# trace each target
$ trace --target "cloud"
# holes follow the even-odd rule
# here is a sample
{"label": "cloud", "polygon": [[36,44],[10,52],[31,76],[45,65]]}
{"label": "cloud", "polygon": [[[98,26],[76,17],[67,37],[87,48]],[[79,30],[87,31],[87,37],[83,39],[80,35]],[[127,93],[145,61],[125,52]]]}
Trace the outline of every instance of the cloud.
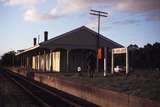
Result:
{"label": "cloud", "polygon": [[84,0],[77,0],[75,3],[75,0],[58,0],[57,3],[57,5],[49,10],[49,11],[45,13],[47,14],[43,14],[39,12],[35,9],[30,9],[26,10],[25,14],[24,15],[24,19],[27,21],[35,22],[37,21],[48,20],[52,20],[57,19],[57,18],[66,16],[74,14],[74,13],[82,11],[88,7],[88,5],[87,3],[86,5]]}
{"label": "cloud", "polygon": [[158,12],[153,12],[149,14],[147,14],[145,15],[146,19],[146,21],[160,21],[160,11],[156,11]]}
{"label": "cloud", "polygon": [[[148,15],[151,19],[159,20],[159,16],[153,16],[153,18],[150,14],[149,16],[150,12],[151,11],[155,11],[160,10],[160,0],[58,0],[57,6],[51,9],[50,14],[54,16],[58,16],[60,17],[62,16],[73,15],[74,13],[83,12],[87,10],[95,7],[99,5],[103,5],[106,8],[110,8],[110,10],[120,12],[126,13],[139,14],[147,13],[149,14],[145,16],[147,19]],[[121,24],[130,24],[137,23],[137,20],[125,20],[127,21],[123,21],[117,22],[119,21],[115,22]]]}
{"label": "cloud", "polygon": [[75,0],[77,1],[73,0],[58,0],[57,6],[51,9],[50,13],[54,16],[64,16],[72,14],[78,12],[82,11],[88,7],[89,6],[88,3],[85,3],[84,0]]}
{"label": "cloud", "polygon": [[126,19],[128,20],[124,20],[116,21],[112,22],[112,24],[120,25],[124,25],[133,24],[139,23],[139,20],[133,19]]}
{"label": "cloud", "polygon": [[39,4],[43,3],[47,0],[0,0],[0,2],[4,3],[5,6],[16,6],[23,7],[24,11],[24,15],[22,16],[24,16],[24,20],[27,21],[33,22],[45,20],[51,19],[52,16],[48,14],[43,14],[37,11],[36,7],[38,3]]}
{"label": "cloud", "polygon": [[17,5],[23,6],[21,5],[25,6],[23,5],[27,6],[30,6],[35,5],[44,1],[46,0],[0,0],[2,2],[6,5],[11,6],[19,6]]}
{"label": "cloud", "polygon": [[47,14],[39,14],[39,13],[36,9],[32,8],[33,9],[29,9],[25,11],[24,16],[24,20],[27,21],[33,22],[47,20],[55,18],[51,15]]}
{"label": "cloud", "polygon": [[51,9],[51,13],[55,14],[59,13],[58,14],[66,15],[71,14],[77,12],[86,10],[88,8],[97,7],[95,6],[102,5],[106,7],[104,8],[110,8],[115,10],[115,11],[132,12],[145,12],[155,10],[160,10],[160,0],[56,0],[58,1],[57,6]]}
{"label": "cloud", "polygon": [[[108,9],[113,11],[126,13],[139,14],[148,13],[148,15],[144,16],[147,19],[159,20],[160,15],[158,15],[154,16],[150,15],[150,12],[159,10],[160,12],[160,0],[56,0],[57,2],[56,6],[53,7],[49,9],[45,13],[45,14],[40,12],[36,6],[37,4],[41,4],[44,2],[49,2],[46,0],[0,0],[0,1],[9,6],[28,6],[24,12],[24,19],[27,21],[33,21],[33,22],[37,21],[48,20],[52,20],[56,19],[60,17],[64,17],[66,16],[73,15],[76,13],[80,13],[88,11],[89,9],[93,9],[98,7],[96,6],[100,7],[99,10],[104,9]],[[128,21],[114,22],[118,24],[129,23],[127,24],[136,23],[132,20],[129,21]]]}
{"label": "cloud", "polygon": [[120,10],[130,12],[143,12],[155,10],[160,10],[160,0],[124,0],[120,2],[119,2],[116,7],[119,11]]}
{"label": "cloud", "polygon": [[[111,8],[123,11],[134,12],[138,12],[154,10],[160,10],[160,0],[57,0],[57,6],[52,8],[50,12],[54,14],[56,12],[60,14],[65,14],[65,15],[73,13],[79,11],[81,11],[87,8],[94,7],[96,5],[105,5],[111,7]],[[35,5],[39,3],[41,3],[45,1],[47,2],[47,0],[0,0],[2,2],[8,5],[14,6],[17,5]]]}
{"label": "cloud", "polygon": [[160,21],[160,15],[158,16],[152,16],[149,18],[147,18],[153,21]]}
{"label": "cloud", "polygon": [[90,7],[90,9],[95,6],[98,5],[104,5],[104,2],[106,6],[108,6],[112,4],[116,1],[119,1],[117,0],[58,0],[57,6],[51,9],[50,13],[53,15],[63,16],[68,15],[70,15],[77,12],[82,12],[89,9]]}

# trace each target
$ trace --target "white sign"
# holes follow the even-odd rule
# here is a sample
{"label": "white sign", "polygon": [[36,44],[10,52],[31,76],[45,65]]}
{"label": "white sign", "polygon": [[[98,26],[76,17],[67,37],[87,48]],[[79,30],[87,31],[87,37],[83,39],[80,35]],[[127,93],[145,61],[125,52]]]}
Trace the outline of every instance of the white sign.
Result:
{"label": "white sign", "polygon": [[127,48],[115,48],[114,50],[113,48],[113,53],[116,54],[128,53],[127,52]]}

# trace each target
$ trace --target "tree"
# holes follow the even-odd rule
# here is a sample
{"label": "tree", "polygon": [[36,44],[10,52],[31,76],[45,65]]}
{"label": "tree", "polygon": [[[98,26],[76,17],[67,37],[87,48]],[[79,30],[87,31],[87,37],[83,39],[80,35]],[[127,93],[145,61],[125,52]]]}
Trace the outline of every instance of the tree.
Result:
{"label": "tree", "polygon": [[10,51],[6,53],[2,56],[1,63],[2,65],[9,66],[13,66],[15,61],[15,51]]}
{"label": "tree", "polygon": [[160,69],[160,59],[159,61],[160,55],[160,43],[156,42],[157,43],[153,44],[153,51],[152,49],[153,60],[152,61],[154,65],[154,68],[156,68]]}
{"label": "tree", "polygon": [[130,62],[129,62],[131,67],[136,68],[151,69],[160,69],[160,59],[159,61],[160,55],[160,43],[157,42],[152,45],[150,44],[149,43],[142,48],[140,48],[135,44],[136,45],[132,45],[132,44],[128,46],[129,52],[129,58]]}

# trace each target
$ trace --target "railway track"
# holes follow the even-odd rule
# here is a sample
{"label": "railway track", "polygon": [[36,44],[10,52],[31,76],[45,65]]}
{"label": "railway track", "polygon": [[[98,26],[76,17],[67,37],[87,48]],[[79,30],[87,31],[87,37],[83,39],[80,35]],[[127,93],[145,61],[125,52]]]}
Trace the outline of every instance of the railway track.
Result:
{"label": "railway track", "polygon": [[44,107],[98,107],[98,106],[94,104],[79,98],[68,94],[53,88],[46,85],[30,79],[28,79],[20,75],[18,75],[10,71],[6,70],[3,73],[4,75],[19,86],[20,87],[34,99],[38,102],[38,104]]}
{"label": "railway track", "polygon": [[12,81],[7,77],[2,69],[0,69],[0,107],[45,107],[43,106],[29,95]]}

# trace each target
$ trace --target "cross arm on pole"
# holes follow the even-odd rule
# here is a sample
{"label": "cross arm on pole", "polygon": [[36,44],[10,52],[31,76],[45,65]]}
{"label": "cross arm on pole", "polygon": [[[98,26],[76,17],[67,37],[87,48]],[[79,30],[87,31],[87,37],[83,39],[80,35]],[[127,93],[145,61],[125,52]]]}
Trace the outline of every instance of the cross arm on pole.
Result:
{"label": "cross arm on pole", "polygon": [[94,13],[89,13],[92,15],[105,17],[109,17],[106,15],[105,15]]}
{"label": "cross arm on pole", "polygon": [[99,11],[91,9],[90,11],[99,13],[108,14],[108,12]]}

